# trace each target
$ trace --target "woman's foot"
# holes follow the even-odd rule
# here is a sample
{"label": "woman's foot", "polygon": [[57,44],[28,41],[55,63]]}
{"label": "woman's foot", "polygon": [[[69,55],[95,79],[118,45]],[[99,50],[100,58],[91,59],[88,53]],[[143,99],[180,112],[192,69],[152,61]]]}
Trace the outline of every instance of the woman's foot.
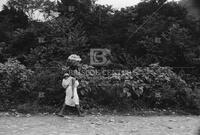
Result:
{"label": "woman's foot", "polygon": [[55,114],[60,117],[64,117],[64,115],[59,113]]}
{"label": "woman's foot", "polygon": [[74,106],[76,107],[78,114],[79,117],[84,117],[84,116],[81,112],[80,106],[78,105]]}
{"label": "woman's foot", "polygon": [[84,114],[80,113],[77,115],[80,117],[84,117]]}

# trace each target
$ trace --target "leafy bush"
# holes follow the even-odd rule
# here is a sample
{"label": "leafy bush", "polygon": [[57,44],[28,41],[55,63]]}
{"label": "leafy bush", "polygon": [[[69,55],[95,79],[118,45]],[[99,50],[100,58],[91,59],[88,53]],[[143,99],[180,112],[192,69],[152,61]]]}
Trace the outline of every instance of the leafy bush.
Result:
{"label": "leafy bush", "polygon": [[[153,64],[147,67],[137,67],[131,71],[121,70],[117,71],[107,70],[95,70],[92,66],[83,65],[81,71],[76,73],[76,78],[79,78],[80,84],[78,90],[83,108],[90,109],[100,105],[109,106],[114,108],[119,107],[140,107],[138,108],[148,107],[152,108],[156,107],[160,107],[164,108],[169,107],[187,107],[193,109],[198,109],[199,105],[199,89],[196,87],[193,91],[183,79],[174,73],[170,67],[161,67],[157,64]],[[65,90],[61,87],[62,76],[64,72],[60,67],[54,69],[46,68],[48,69],[41,68],[35,70],[35,72],[29,70],[18,61],[14,59],[10,59],[4,64],[0,63],[0,73],[1,77],[0,90],[0,99],[5,108],[13,104],[15,105],[22,104],[32,104],[36,106],[35,108],[48,105],[49,106],[55,107],[62,104],[64,100]],[[44,92],[44,98],[38,98],[38,92]]]}
{"label": "leafy bush", "polygon": [[39,104],[52,105],[56,105],[61,103],[64,99],[64,90],[61,85],[63,73],[62,74],[62,70],[59,70],[59,68],[52,69],[48,68],[40,68],[42,69],[38,69],[33,76],[34,87],[32,92],[33,96],[34,94],[35,100],[38,100],[39,93],[42,92],[44,93],[44,97],[41,98]]}
{"label": "leafy bush", "polygon": [[[148,67],[138,67],[131,71],[112,71],[108,74],[104,76],[100,73],[96,71],[97,75],[86,74],[85,79],[82,78],[80,89],[80,93],[82,96],[86,96],[90,99],[102,101],[106,104],[113,103],[117,104],[117,103],[121,104],[128,101],[125,99],[130,99],[133,103],[134,101],[141,100],[146,103],[149,107],[171,107],[182,106],[186,105],[187,93],[191,92],[191,90],[188,86],[186,82],[173,72],[171,68],[167,67],[161,67],[157,64],[153,64]],[[91,70],[87,73],[95,73],[95,70]]]}
{"label": "leafy bush", "polygon": [[32,89],[31,80],[31,76],[33,73],[34,72],[28,69],[17,60],[15,59],[8,59],[8,61],[3,64],[4,63],[0,63],[0,93],[1,105],[5,105],[7,107],[13,103],[16,104],[20,102],[25,102],[27,99],[28,101],[28,94],[31,90]]}
{"label": "leafy bush", "polygon": [[180,73],[180,75],[187,83],[192,90],[193,91],[189,91],[187,94],[187,108],[191,110],[189,111],[199,111],[200,109],[200,84],[199,80],[200,80],[199,74],[195,74],[198,73],[198,69],[197,68],[197,72],[195,68],[195,70],[189,70],[189,73],[185,73],[184,71],[180,71],[179,75]]}
{"label": "leafy bush", "polygon": [[129,80],[125,80],[124,82],[125,88],[129,89],[125,92],[132,95],[143,98],[149,105],[153,107],[160,106],[164,107],[169,106],[171,107],[177,105],[183,105],[185,104],[183,100],[186,98],[186,92],[190,90],[187,85],[186,82],[173,72],[171,68],[167,67],[161,67],[157,65],[159,64],[153,64],[148,67],[142,68],[137,68],[132,71],[129,76],[127,73],[122,76],[122,78],[127,79],[131,79]]}

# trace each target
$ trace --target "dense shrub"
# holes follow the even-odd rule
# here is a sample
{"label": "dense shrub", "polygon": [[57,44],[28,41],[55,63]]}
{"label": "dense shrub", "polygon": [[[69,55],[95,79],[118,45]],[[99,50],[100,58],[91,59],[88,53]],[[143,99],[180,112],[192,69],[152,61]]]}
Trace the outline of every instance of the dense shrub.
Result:
{"label": "dense shrub", "polygon": [[34,86],[32,93],[34,95],[35,99],[35,100],[39,100],[37,99],[38,97],[40,92],[44,93],[43,97],[40,98],[39,104],[51,105],[53,106],[61,103],[64,99],[64,90],[61,85],[63,73],[61,69],[62,68],[40,68],[33,74],[33,78]]}
{"label": "dense shrub", "polygon": [[193,89],[194,90],[190,93],[189,98],[190,104],[189,102],[188,106],[190,109],[195,109],[200,110],[200,88],[199,84]]}
{"label": "dense shrub", "polygon": [[18,103],[27,101],[29,97],[27,96],[31,90],[32,89],[31,80],[31,76],[33,73],[34,72],[28,69],[17,60],[15,59],[8,59],[8,61],[3,64],[4,63],[0,63],[0,101],[3,106],[7,107],[13,104],[13,103],[16,104]]}
{"label": "dense shrub", "polygon": [[[85,65],[82,66],[81,72],[76,73],[76,77],[80,80],[80,85],[78,91],[81,99],[81,103],[84,108],[92,108],[100,105],[109,106],[114,108],[119,107],[137,107],[141,108],[146,107],[152,108],[157,107],[161,108],[174,107],[186,107],[192,109],[200,109],[199,102],[199,86],[192,90],[187,83],[176,74],[172,70],[170,67],[161,67],[157,64],[153,64],[147,67],[137,67],[131,71],[121,70],[96,70],[92,67]],[[0,73],[1,77],[0,90],[0,94],[1,104],[8,107],[14,103],[14,105],[28,103],[38,107],[42,105],[56,107],[62,104],[64,100],[65,91],[61,85],[62,77],[63,73],[68,72],[69,68],[63,69],[59,67],[53,69],[49,68],[44,69],[44,68],[35,69],[34,73],[30,70],[29,70],[18,61],[14,59],[10,59],[4,64],[0,64]],[[39,92],[44,92],[44,97],[40,98],[38,96]]]}
{"label": "dense shrub", "polygon": [[[197,111],[200,110],[200,80],[199,82],[200,78],[198,73],[197,75],[196,73],[200,72],[195,70],[197,69],[191,70],[190,68],[189,73],[185,73],[187,72],[180,71],[179,75],[180,73],[180,75],[187,83],[192,90],[193,91],[191,91],[188,93],[186,94],[188,95],[187,98],[187,108],[193,110],[193,109],[197,109]],[[198,68],[197,70],[199,70]]]}
{"label": "dense shrub", "polygon": [[80,93],[83,97],[85,96],[91,99],[101,101],[105,104],[114,103],[117,105],[117,103],[128,102],[124,99],[129,99],[133,102],[138,100],[142,100],[147,105],[150,107],[170,107],[185,106],[187,103],[187,98],[188,94],[192,92],[185,81],[180,77],[173,72],[171,68],[167,67],[161,67],[157,64],[153,64],[148,67],[138,67],[131,71],[111,71],[106,75],[102,76],[102,74],[97,71],[93,70],[89,70],[86,75],[84,79],[82,78],[80,89]]}
{"label": "dense shrub", "polygon": [[130,90],[126,92],[130,92],[132,95],[134,94],[142,98],[149,103],[149,105],[153,107],[160,106],[164,107],[168,106],[170,107],[178,105],[183,105],[185,104],[184,100],[186,96],[187,91],[190,91],[185,81],[183,80],[177,75],[173,72],[171,68],[167,67],[161,67],[156,64],[153,64],[148,67],[142,68],[137,68],[133,70],[130,77],[126,75],[123,77],[128,78],[128,77],[132,80],[125,81],[125,87],[129,89]]}

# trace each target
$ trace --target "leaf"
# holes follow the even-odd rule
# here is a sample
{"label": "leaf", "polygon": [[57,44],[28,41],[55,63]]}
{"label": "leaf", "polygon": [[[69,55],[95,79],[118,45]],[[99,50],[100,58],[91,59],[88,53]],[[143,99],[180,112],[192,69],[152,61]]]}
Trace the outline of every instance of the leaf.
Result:
{"label": "leaf", "polygon": [[82,91],[80,91],[81,95],[85,95],[85,93],[82,89]]}
{"label": "leaf", "polygon": [[131,93],[129,92],[127,92],[127,97],[131,97]]}

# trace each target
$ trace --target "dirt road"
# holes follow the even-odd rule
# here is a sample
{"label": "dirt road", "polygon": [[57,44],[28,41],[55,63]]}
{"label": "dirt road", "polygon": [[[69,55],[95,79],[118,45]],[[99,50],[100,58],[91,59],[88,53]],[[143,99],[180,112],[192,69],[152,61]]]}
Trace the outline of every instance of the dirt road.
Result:
{"label": "dirt road", "polygon": [[91,116],[81,117],[71,116],[67,118],[62,118],[51,115],[46,116],[40,116],[22,117],[4,116],[0,116],[0,135],[197,135],[197,130],[200,125],[200,117],[194,116],[189,117],[185,116],[154,116],[150,117],[132,116]]}

